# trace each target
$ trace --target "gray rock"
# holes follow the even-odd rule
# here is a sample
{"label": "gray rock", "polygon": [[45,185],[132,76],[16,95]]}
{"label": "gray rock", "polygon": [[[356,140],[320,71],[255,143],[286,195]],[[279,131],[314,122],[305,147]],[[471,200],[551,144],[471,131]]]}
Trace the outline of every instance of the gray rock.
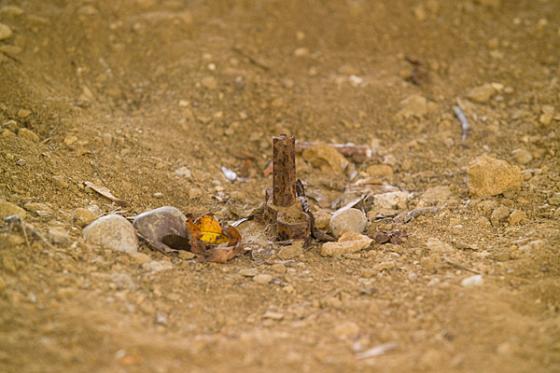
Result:
{"label": "gray rock", "polygon": [[140,236],[150,245],[156,249],[165,252],[173,251],[175,250],[162,242],[163,237],[170,235],[175,235],[183,237],[187,237],[186,226],[185,228],[186,217],[181,211],[174,207],[169,206],[165,206],[156,209],[147,211],[139,215],[134,219],[133,224]]}
{"label": "gray rock", "polygon": [[331,231],[336,237],[340,237],[344,232],[350,232],[361,233],[365,228],[367,223],[367,219],[365,215],[361,210],[353,208],[344,208],[339,210],[334,213],[330,220],[329,225]]}
{"label": "gray rock", "polygon": [[129,253],[136,253],[138,249],[138,239],[133,225],[126,219],[119,215],[113,214],[99,218],[84,228],[83,235],[86,241],[93,244],[117,251]]}

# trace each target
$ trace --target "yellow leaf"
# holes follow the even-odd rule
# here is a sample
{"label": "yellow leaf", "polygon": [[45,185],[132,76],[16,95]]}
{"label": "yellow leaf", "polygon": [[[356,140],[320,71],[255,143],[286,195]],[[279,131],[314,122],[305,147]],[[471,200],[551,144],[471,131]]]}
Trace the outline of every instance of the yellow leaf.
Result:
{"label": "yellow leaf", "polygon": [[228,237],[224,235],[220,224],[212,215],[208,214],[202,216],[195,221],[195,225],[197,225],[200,231],[200,235],[199,239],[205,243],[214,244],[220,244],[228,242]]}

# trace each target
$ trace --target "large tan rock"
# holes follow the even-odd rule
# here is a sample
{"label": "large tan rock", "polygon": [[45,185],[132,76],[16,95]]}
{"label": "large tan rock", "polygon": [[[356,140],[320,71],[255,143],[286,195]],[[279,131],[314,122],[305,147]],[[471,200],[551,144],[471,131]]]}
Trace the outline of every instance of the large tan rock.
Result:
{"label": "large tan rock", "polygon": [[335,149],[327,144],[319,143],[303,151],[303,158],[314,167],[319,169],[324,172],[333,172],[338,174],[343,173],[348,166],[349,163],[347,159]]}
{"label": "large tan rock", "polygon": [[482,155],[474,160],[469,166],[467,170],[468,180],[468,187],[471,194],[481,197],[497,195],[507,191],[519,189],[523,181],[523,176],[519,167],[510,165],[507,161],[496,159],[487,155]]}

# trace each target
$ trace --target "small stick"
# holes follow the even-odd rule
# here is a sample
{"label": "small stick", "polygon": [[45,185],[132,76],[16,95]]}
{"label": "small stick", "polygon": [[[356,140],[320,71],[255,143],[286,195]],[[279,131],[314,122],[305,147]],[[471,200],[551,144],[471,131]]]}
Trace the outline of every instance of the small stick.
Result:
{"label": "small stick", "polygon": [[277,137],[273,137],[273,205],[281,207],[291,207],[296,201],[296,176],[295,153],[295,137],[285,135],[281,135]]}
{"label": "small stick", "polygon": [[456,104],[453,108],[454,113],[461,125],[462,133],[462,141],[464,142],[466,139],[468,135],[470,128],[468,120],[464,112],[460,106]]}
{"label": "small stick", "polygon": [[250,55],[246,53],[241,49],[237,47],[233,47],[232,50],[242,56],[248,59],[249,62],[258,67],[266,71],[270,71],[270,67],[259,61]]}

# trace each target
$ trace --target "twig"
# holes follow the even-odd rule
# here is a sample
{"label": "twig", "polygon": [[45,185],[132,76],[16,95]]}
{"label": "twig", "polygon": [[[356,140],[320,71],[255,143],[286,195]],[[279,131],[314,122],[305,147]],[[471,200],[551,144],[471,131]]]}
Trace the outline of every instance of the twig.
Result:
{"label": "twig", "polygon": [[443,259],[446,263],[459,269],[461,269],[475,274],[479,274],[481,273],[477,271],[466,267],[449,259],[449,258],[444,257]]}
{"label": "twig", "polygon": [[266,71],[270,71],[270,67],[263,63],[257,60],[250,55],[246,53],[241,49],[237,47],[233,47],[232,50],[242,56],[248,59],[249,62],[258,67]]}
{"label": "twig", "polygon": [[466,139],[468,135],[470,128],[468,120],[463,110],[460,106],[459,104],[452,107],[455,115],[459,121],[461,125],[462,133],[462,141],[464,142]]}

